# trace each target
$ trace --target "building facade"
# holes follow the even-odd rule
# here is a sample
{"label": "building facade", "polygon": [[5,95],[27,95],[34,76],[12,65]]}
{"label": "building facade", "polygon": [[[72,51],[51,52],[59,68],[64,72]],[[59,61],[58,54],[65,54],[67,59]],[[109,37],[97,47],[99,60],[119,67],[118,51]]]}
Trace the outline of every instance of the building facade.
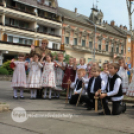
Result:
{"label": "building facade", "polygon": [[45,38],[49,40],[49,46],[48,46],[50,49],[59,50],[61,46],[62,24],[62,17],[58,15],[57,11],[58,7],[58,5],[57,0],[0,0],[0,66],[4,60],[3,58],[7,58],[11,59],[13,57],[19,53],[17,52],[29,53],[31,44],[33,44],[36,46],[40,45],[43,38]]}
{"label": "building facade", "polygon": [[62,42],[65,46],[66,53],[74,57],[78,60],[82,57],[86,58],[86,63],[87,63],[93,59],[94,47],[94,27],[91,22],[91,21],[96,25],[97,31],[96,29],[95,48],[95,60],[101,64],[107,61],[112,62],[113,62],[113,58],[115,54],[116,54],[118,58],[123,56],[125,54],[126,44],[126,34],[124,33],[119,32],[118,30],[114,28],[114,21],[111,22],[111,24],[106,24],[108,23],[103,21],[103,13],[99,10],[95,8],[92,8],[92,13],[91,11],[90,17],[85,16],[77,13],[77,9],[74,10],[76,11],[71,11],[59,7],[58,10],[63,16],[62,38]]}

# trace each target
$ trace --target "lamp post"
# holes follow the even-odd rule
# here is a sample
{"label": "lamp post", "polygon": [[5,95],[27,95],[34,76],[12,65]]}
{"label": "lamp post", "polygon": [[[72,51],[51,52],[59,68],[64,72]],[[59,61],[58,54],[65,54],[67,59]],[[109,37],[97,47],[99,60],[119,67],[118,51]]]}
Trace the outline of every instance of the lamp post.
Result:
{"label": "lamp post", "polygon": [[94,22],[90,20],[87,19],[88,22],[92,23],[93,26],[94,24],[94,30],[95,28],[94,33],[94,50],[93,53],[94,51],[93,55],[93,59],[95,63],[95,46],[96,40],[95,42],[96,36],[96,26]]}

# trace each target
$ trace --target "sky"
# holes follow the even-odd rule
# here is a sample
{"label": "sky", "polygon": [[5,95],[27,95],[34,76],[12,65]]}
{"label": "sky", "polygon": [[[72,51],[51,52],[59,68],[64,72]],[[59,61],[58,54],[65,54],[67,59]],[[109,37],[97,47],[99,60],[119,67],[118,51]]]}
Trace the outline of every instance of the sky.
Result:
{"label": "sky", "polygon": [[[115,21],[115,25],[120,26],[120,25],[127,26],[129,30],[129,28],[128,13],[126,4],[126,0],[98,0],[99,1],[97,5],[98,5],[98,9],[101,9],[102,13],[103,11],[104,16],[103,20],[105,20],[109,23],[113,20]],[[58,4],[60,8],[61,7],[68,9],[72,11],[74,11],[75,7],[77,8],[77,12],[84,15],[89,16],[91,12],[91,8],[93,7],[93,2],[96,6],[96,2],[97,0],[58,0]],[[134,13],[132,17],[133,19],[134,22]],[[133,3],[132,9],[134,9],[134,5]],[[134,26],[133,24],[133,28],[134,30]]]}

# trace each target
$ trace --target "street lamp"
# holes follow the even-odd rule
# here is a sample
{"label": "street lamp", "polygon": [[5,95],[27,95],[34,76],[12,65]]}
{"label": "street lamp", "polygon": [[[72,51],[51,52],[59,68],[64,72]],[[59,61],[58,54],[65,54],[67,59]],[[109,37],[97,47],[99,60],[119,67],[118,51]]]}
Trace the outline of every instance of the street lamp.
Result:
{"label": "street lamp", "polygon": [[88,19],[86,20],[89,21],[91,24],[92,22],[92,26],[93,24],[95,29],[94,34],[94,50],[93,53],[94,51],[93,55],[94,63],[95,61],[95,46],[96,40],[95,42],[96,38],[96,26],[94,22]]}

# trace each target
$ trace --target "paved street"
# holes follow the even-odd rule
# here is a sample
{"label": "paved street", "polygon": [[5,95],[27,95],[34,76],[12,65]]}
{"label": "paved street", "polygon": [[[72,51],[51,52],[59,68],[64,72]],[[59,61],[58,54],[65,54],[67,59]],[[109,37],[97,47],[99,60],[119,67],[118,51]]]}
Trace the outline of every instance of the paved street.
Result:
{"label": "paved street", "polygon": [[[88,111],[84,108],[81,106],[77,107],[69,105],[70,104],[65,104],[65,98],[62,97],[60,100],[36,100],[30,100],[30,93],[25,93],[25,97],[27,97],[23,100],[13,100],[12,97],[13,96],[12,89],[10,86],[10,82],[5,82],[1,81],[0,84],[0,102],[5,102],[9,104],[11,109],[7,112],[1,112],[0,115],[0,134],[54,134],[83,134],[81,133],[88,134],[130,134],[134,133],[134,129],[133,125],[134,121],[134,109],[131,108],[132,104],[127,104],[127,109],[126,113],[119,116],[99,116],[93,111]],[[63,116],[58,118],[56,117],[47,117],[49,118],[43,117],[36,117],[31,118],[29,117],[26,121],[22,123],[18,123],[12,120],[11,115],[12,109],[16,108],[17,107],[21,107],[25,109],[27,113],[27,114],[50,115],[59,115]]]}

